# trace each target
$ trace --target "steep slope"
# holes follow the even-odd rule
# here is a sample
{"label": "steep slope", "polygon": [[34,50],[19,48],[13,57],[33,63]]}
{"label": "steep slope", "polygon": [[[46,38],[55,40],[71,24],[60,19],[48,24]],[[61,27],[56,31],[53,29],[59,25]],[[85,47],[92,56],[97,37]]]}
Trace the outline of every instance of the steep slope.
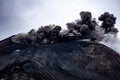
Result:
{"label": "steep slope", "polygon": [[[120,58],[115,51],[101,44],[93,42],[79,41],[74,40],[74,41],[63,42],[59,43],[52,44],[38,45],[32,45],[12,43],[6,44],[7,47],[3,48],[0,48],[0,79],[7,80],[120,80]],[[3,42],[6,42],[10,40],[10,38],[9,37],[8,39]],[[4,44],[0,42],[1,46],[2,45]]]}

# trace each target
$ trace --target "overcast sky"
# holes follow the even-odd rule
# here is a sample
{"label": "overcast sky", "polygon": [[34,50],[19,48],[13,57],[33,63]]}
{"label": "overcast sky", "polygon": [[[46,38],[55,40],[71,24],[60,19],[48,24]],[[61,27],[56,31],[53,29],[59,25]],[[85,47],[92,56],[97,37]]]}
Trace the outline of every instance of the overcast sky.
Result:
{"label": "overcast sky", "polygon": [[120,28],[120,8],[119,3],[120,5],[120,0],[0,0],[0,40],[5,38],[14,34],[25,32],[26,32],[33,28],[37,29],[38,27],[50,24],[56,24],[61,25],[64,29],[67,22],[71,22],[75,20],[80,18],[79,13],[79,12],[84,11],[88,11],[92,12],[93,17],[99,18],[97,17],[99,16],[105,12],[109,12],[114,14],[117,18],[116,27]]}

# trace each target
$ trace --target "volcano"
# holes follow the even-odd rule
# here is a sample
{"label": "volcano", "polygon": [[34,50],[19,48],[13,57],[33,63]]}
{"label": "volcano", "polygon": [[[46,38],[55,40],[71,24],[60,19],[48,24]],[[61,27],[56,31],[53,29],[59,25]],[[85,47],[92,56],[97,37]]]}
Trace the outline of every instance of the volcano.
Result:
{"label": "volcano", "polygon": [[120,57],[117,52],[106,46],[100,43],[101,40],[104,39],[104,34],[106,35],[110,33],[111,33],[115,36],[117,35],[118,29],[113,27],[114,26],[116,19],[113,14],[106,12],[99,17],[99,20],[102,21],[102,25],[100,27],[95,20],[92,20],[92,16],[90,12],[86,12],[84,11],[80,13],[80,15],[82,20],[77,20],[76,22],[68,23],[67,22],[67,26],[68,30],[61,32],[61,27],[57,25],[52,25],[42,26],[36,31],[33,29],[27,33],[25,34],[20,34],[14,35],[1,41],[0,42],[0,80],[120,80]]}

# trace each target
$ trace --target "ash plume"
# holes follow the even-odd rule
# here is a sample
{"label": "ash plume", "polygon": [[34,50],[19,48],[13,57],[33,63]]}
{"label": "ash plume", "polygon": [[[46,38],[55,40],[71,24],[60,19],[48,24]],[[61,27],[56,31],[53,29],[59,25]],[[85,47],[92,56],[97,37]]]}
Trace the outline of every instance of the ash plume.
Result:
{"label": "ash plume", "polygon": [[101,15],[98,19],[101,21],[103,21],[101,27],[105,29],[105,33],[113,32],[117,33],[118,32],[117,28],[114,28],[114,24],[116,23],[116,17],[114,17],[114,15],[107,12],[105,12],[105,13]]}
{"label": "ash plume", "polygon": [[88,11],[83,11],[79,13],[80,17],[82,18],[73,22],[69,22],[65,25],[67,25],[67,30],[61,31],[62,30],[61,26],[57,25],[50,25],[42,26],[37,30],[33,29],[28,32],[29,33],[23,34],[23,33],[16,35],[13,37],[12,36],[12,41],[17,43],[30,44],[48,44],[67,41],[73,40],[90,39],[92,41],[100,41],[104,40],[106,41],[109,39],[105,40],[106,35],[105,37],[105,35],[110,34],[114,35],[114,39],[117,35],[118,31],[118,29],[114,27],[116,21],[116,17],[114,17],[114,15],[107,12],[103,13],[98,19],[103,22],[101,23],[103,24],[99,25],[95,18],[92,18],[92,13]]}

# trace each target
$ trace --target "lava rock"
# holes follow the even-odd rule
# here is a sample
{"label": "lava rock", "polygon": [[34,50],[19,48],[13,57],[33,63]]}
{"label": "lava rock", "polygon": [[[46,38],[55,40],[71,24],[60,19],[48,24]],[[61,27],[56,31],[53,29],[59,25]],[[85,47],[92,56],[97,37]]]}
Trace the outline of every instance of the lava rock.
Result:
{"label": "lava rock", "polygon": [[[75,41],[77,40],[71,41],[58,43],[52,44],[36,45],[32,45],[17,43],[12,43],[9,41],[10,37],[3,42],[8,42],[6,43],[8,44],[4,45],[1,43],[4,41],[0,42],[1,47],[0,47],[0,77],[1,80],[120,80],[120,58],[118,54],[116,52],[109,48],[104,45],[97,43],[86,41]],[[4,48],[1,48],[2,47],[3,47],[3,46],[8,46]]]}

